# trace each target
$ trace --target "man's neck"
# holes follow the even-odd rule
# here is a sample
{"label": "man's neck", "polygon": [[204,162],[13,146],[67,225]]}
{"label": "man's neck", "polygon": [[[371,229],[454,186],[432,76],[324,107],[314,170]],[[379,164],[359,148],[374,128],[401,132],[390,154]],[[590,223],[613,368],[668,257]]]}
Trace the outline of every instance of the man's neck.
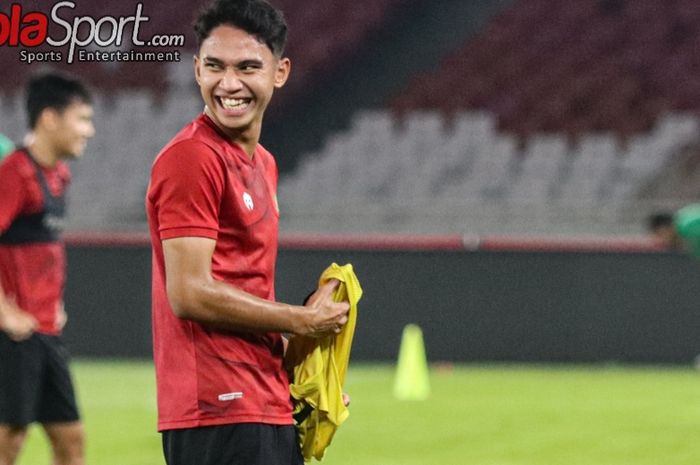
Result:
{"label": "man's neck", "polygon": [[252,161],[254,157],[255,150],[257,146],[257,139],[253,140],[254,139],[247,140],[242,138],[238,138],[233,141],[241,147],[241,148]]}
{"label": "man's neck", "polygon": [[46,142],[42,137],[35,137],[34,139],[27,147],[30,154],[41,166],[48,168],[53,168],[61,159],[51,145]]}
{"label": "man's neck", "polygon": [[262,126],[260,122],[255,122],[243,131],[234,131],[226,128],[219,125],[217,121],[210,112],[209,108],[205,106],[204,112],[209,118],[230,141],[236,144],[247,154],[250,159],[253,159],[259,140]]}

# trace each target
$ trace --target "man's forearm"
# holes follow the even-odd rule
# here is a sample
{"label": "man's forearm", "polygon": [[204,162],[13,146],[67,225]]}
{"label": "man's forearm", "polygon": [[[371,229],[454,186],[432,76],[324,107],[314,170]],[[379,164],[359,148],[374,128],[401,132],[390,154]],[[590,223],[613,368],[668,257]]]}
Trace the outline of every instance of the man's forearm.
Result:
{"label": "man's forearm", "polygon": [[171,305],[175,314],[180,318],[227,330],[262,331],[286,332],[293,333],[297,332],[298,322],[296,317],[304,308],[260,298],[228,284],[212,279],[204,283],[190,283],[185,288],[169,292]]}

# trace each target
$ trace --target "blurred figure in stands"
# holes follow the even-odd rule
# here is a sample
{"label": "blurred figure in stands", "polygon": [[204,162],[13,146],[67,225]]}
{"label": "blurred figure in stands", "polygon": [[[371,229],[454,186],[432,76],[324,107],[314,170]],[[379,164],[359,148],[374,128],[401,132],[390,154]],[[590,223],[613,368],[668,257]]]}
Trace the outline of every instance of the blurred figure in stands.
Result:
{"label": "blurred figure in stands", "polygon": [[675,223],[673,214],[668,212],[656,212],[650,215],[647,221],[647,229],[654,239],[663,249],[668,251],[683,252],[687,251],[686,245],[683,239],[678,233]]}
{"label": "blurred figure in stands", "polygon": [[0,164],[0,284],[0,465],[13,465],[26,438],[28,427],[33,422],[41,423],[52,446],[54,465],[84,465],[84,433],[78,410],[69,369],[68,355],[60,336],[66,321],[63,303],[63,293],[65,278],[65,251],[59,235],[63,223],[66,189],[71,178],[66,161],[80,157],[88,140],[93,134],[91,97],[82,83],[74,78],[49,72],[34,78],[28,84],[26,107],[32,136],[27,146],[16,150],[5,157]]}

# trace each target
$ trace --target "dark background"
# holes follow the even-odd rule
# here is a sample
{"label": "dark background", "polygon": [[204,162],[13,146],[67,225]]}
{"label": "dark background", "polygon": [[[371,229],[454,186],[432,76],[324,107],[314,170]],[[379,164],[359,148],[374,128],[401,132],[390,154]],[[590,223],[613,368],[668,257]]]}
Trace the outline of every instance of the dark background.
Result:
{"label": "dark background", "polygon": [[[619,253],[599,252],[302,250],[281,248],[277,272],[277,300],[299,303],[314,288],[321,271],[332,262],[352,263],[364,290],[352,352],[353,360],[380,361],[396,359],[403,326],[411,322],[422,326],[428,358],[432,361],[483,361],[688,363],[700,353],[700,262],[686,255],[649,252]],[[65,304],[70,317],[64,336],[73,355],[97,357],[150,357],[150,248],[146,246],[68,246],[68,280]]]}

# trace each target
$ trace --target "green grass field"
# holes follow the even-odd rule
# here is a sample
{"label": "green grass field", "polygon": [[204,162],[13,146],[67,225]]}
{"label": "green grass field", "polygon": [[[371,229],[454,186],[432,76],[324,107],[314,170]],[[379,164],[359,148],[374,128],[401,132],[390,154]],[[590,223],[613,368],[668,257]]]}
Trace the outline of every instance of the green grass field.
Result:
{"label": "green grass field", "polygon": [[[431,396],[429,401],[399,402],[392,397],[393,366],[353,364],[349,372],[346,387],[352,397],[351,416],[338,432],[322,463],[329,465],[684,465],[698,465],[700,461],[700,372],[690,368],[592,366],[470,365],[433,369],[431,373]],[[162,465],[159,436],[155,431],[155,399],[152,367],[148,362],[82,361],[73,364],[88,437],[88,465]],[[49,464],[47,445],[39,429],[32,429],[28,443],[19,461],[20,465]]]}

